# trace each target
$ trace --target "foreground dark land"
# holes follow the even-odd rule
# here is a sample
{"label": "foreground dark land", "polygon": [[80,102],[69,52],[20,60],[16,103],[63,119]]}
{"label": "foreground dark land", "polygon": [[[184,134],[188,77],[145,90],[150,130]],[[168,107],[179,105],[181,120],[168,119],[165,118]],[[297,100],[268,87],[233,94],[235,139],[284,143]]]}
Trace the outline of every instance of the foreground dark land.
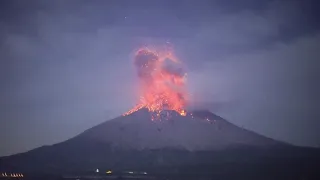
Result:
{"label": "foreground dark land", "polygon": [[[70,152],[66,151],[61,154],[56,154],[53,149],[44,147],[34,150],[33,153],[22,154],[11,157],[6,157],[1,159],[0,166],[6,161],[10,161],[11,167],[1,167],[1,172],[25,172],[25,179],[112,179],[237,179],[300,179],[320,179],[320,154],[318,149],[294,147],[288,146],[259,149],[251,147],[232,148],[214,152],[210,151],[206,152],[191,152],[175,149],[149,150],[136,151],[116,150],[112,150],[108,147],[104,147],[96,144],[86,148],[80,146],[78,152]],[[127,171],[138,172],[148,172],[147,175],[128,174],[122,173]],[[106,170],[113,170],[111,175],[106,174]],[[99,168],[100,172],[95,172],[95,168]],[[23,164],[28,162],[30,164]]]}

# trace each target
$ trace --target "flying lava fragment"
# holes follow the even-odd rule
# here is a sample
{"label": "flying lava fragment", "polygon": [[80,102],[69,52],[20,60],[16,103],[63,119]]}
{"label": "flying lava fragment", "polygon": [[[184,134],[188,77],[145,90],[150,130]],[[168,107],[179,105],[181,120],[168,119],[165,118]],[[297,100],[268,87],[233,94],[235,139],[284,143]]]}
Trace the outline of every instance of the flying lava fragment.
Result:
{"label": "flying lava fragment", "polygon": [[183,67],[181,62],[175,57],[171,51],[161,52],[151,50],[147,48],[143,48],[138,50],[135,54],[134,59],[134,65],[137,71],[137,76],[139,77],[140,99],[139,103],[133,108],[124,114],[124,116],[128,115],[143,108],[147,108],[149,112],[153,112],[152,120],[161,115],[159,114],[164,110],[171,110],[175,111],[184,117],[186,114],[185,108],[187,101],[187,93],[185,85],[186,83],[186,74]]}

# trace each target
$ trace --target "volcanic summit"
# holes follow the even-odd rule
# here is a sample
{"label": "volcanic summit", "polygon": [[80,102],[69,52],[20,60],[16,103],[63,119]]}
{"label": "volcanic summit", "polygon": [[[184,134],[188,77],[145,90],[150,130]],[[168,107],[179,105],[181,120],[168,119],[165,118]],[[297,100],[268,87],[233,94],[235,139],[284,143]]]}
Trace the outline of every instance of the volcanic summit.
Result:
{"label": "volcanic summit", "polygon": [[137,51],[134,58],[134,64],[137,70],[140,86],[140,101],[137,106],[125,113],[123,118],[117,118],[97,128],[85,133],[85,135],[95,139],[99,139],[112,144],[112,146],[140,149],[157,149],[169,147],[174,148],[179,148],[192,151],[197,150],[205,150],[220,149],[228,146],[237,144],[252,145],[269,145],[275,143],[273,140],[268,139],[232,125],[220,117],[213,114],[207,111],[200,111],[192,113],[186,111],[188,95],[186,88],[186,73],[182,64],[171,51],[156,51],[146,48],[142,48]]}

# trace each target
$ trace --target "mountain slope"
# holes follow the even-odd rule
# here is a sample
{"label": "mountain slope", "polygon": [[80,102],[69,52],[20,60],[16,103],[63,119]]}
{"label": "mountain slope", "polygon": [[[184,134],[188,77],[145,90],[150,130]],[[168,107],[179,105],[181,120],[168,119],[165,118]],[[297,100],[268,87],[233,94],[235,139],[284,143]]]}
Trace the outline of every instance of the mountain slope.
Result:
{"label": "mountain slope", "polygon": [[150,168],[157,169],[160,167],[181,166],[200,164],[222,163],[232,161],[239,163],[259,159],[260,155],[266,152],[278,152],[271,149],[282,147],[289,148],[291,146],[265,137],[238,127],[228,122],[222,118],[207,111],[196,111],[185,116],[181,116],[174,112],[170,111],[164,112],[162,119],[166,119],[170,114],[171,118],[169,120],[155,121],[150,121],[150,114],[145,108],[127,116],[122,116],[106,122],[87,130],[79,135],[66,141],[50,146],[45,146],[28,152],[6,157],[0,158],[0,171],[41,172],[59,173],[72,172],[80,172],[91,171],[96,168],[111,169]]}
{"label": "mountain slope", "polygon": [[128,116],[120,117],[106,122],[88,130],[80,135],[79,138],[84,137],[98,141],[112,144],[115,147],[131,148],[140,150],[143,149],[159,149],[169,147],[183,149],[191,151],[204,150],[213,150],[222,149],[227,147],[236,145],[265,146],[280,144],[280,142],[275,141],[244,129],[240,128],[213,114],[207,111],[197,111],[186,116],[181,116],[174,112],[169,111],[171,116],[169,120],[158,121],[160,120],[151,121],[149,112],[145,109],[142,109]]}

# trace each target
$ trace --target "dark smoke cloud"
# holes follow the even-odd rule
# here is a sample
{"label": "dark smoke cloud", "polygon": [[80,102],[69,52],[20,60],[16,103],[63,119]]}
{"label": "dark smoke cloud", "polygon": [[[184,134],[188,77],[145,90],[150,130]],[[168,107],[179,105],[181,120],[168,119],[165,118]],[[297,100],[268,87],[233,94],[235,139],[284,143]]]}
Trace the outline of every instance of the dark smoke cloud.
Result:
{"label": "dark smoke cloud", "polygon": [[151,77],[152,79],[152,73],[156,67],[156,64],[158,60],[158,57],[153,53],[149,52],[145,50],[140,50],[136,56],[135,55],[134,63],[136,67],[138,72],[137,72],[139,77],[145,80],[150,80]]}
{"label": "dark smoke cloud", "polygon": [[170,59],[166,59],[162,62],[161,66],[157,67],[157,64],[159,60],[159,57],[155,54],[146,50],[140,50],[135,57],[134,62],[135,67],[136,65],[138,76],[141,78],[145,81],[149,82],[152,78],[152,74],[156,69],[157,68],[161,68],[161,71],[169,74],[175,76],[182,77],[185,75],[185,71],[179,63],[177,63]]}
{"label": "dark smoke cloud", "polygon": [[168,73],[176,76],[183,77],[185,75],[185,71],[184,70],[181,66],[181,65],[169,59],[166,59],[163,64],[162,67],[163,70]]}

